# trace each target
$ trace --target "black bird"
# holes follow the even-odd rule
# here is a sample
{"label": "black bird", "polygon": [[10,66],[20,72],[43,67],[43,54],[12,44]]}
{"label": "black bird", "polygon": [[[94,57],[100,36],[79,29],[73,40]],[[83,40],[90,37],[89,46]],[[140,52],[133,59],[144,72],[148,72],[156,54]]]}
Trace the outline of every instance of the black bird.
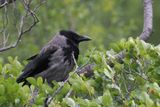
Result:
{"label": "black bird", "polygon": [[[83,41],[89,41],[90,39],[89,37],[83,36],[80,35],[72,31],[68,30],[60,30],[47,45],[43,47],[39,53],[27,59],[29,62],[25,67],[23,70],[23,72],[17,79],[17,83],[24,82],[24,84],[22,85],[29,84],[26,78],[31,77],[36,77],[40,76],[45,80],[47,81],[49,85],[52,85],[52,81],[54,80],[58,82],[60,81],[64,81],[68,76],[69,72],[74,68],[75,63],[73,58],[78,59],[79,51],[79,43]],[[74,54],[74,58],[73,56]]]}

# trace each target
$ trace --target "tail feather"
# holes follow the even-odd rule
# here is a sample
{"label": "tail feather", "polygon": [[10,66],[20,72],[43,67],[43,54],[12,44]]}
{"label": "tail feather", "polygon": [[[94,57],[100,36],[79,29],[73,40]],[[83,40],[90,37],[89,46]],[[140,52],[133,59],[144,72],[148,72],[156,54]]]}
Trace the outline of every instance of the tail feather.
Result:
{"label": "tail feather", "polygon": [[23,81],[23,85],[22,86],[26,85],[30,86],[31,85],[26,79],[26,77],[24,78],[23,74],[19,76],[16,80],[17,83],[22,83]]}
{"label": "tail feather", "polygon": [[27,77],[29,76],[30,72],[23,71],[23,72],[16,80],[17,83],[25,82]]}
{"label": "tail feather", "polygon": [[20,76],[20,78],[19,76],[16,80],[17,83],[20,83],[24,81],[25,79]]}
{"label": "tail feather", "polygon": [[17,83],[25,82],[26,80],[26,78],[25,73],[22,73],[16,80]]}

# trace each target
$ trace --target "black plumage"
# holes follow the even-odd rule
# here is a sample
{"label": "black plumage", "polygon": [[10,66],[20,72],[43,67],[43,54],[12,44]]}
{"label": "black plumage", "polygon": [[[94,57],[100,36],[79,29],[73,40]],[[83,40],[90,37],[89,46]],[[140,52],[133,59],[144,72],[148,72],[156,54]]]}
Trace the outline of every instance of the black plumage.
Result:
{"label": "black plumage", "polygon": [[26,78],[31,77],[36,77],[40,76],[45,80],[51,85],[53,80],[58,81],[62,81],[66,79],[69,73],[73,68],[75,64],[73,57],[73,53],[76,60],[78,59],[79,51],[79,43],[83,41],[87,41],[91,39],[90,38],[83,36],[81,36],[76,33],[72,31],[61,30],[61,31],[56,34],[53,38],[47,45],[43,47],[39,53],[27,59],[29,62],[25,67],[23,70],[22,74],[17,78],[17,82],[20,83],[20,82],[24,82],[24,85],[28,83],[26,79]]}

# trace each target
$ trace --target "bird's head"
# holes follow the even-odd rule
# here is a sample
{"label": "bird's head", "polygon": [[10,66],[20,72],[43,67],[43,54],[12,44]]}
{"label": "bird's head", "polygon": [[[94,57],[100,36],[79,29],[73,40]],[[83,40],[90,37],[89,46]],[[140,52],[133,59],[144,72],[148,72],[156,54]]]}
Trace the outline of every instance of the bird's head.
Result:
{"label": "bird's head", "polygon": [[88,41],[92,39],[90,38],[89,37],[80,35],[70,30],[61,30],[60,33],[60,35],[62,35],[66,37],[68,39],[76,43],[77,44],[81,43],[79,42]]}

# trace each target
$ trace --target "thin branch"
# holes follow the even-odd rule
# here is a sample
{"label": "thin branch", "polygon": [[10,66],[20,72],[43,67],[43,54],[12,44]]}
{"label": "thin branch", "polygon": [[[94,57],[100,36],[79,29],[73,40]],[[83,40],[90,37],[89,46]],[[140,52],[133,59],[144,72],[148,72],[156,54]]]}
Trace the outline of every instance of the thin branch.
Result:
{"label": "thin branch", "polygon": [[39,91],[39,90],[36,86],[32,93],[32,97],[31,95],[32,98],[29,100],[29,106],[31,106],[32,107],[32,106],[35,102],[36,96],[38,95]]}
{"label": "thin branch", "polygon": [[6,39],[7,29],[8,22],[8,18],[7,14],[8,12],[7,7],[4,8],[3,21],[4,19],[3,24],[3,31],[2,29],[3,37],[3,44],[2,42],[4,48],[6,45],[6,41],[7,43]]}
{"label": "thin branch", "polygon": [[32,107],[32,106],[35,102],[37,96],[39,92],[39,90],[36,86],[32,92],[32,89],[30,87],[31,95],[31,99],[28,100],[27,104],[24,105],[24,107]]}
{"label": "thin branch", "polygon": [[66,95],[65,98],[67,98],[72,94],[73,90],[71,88]]}
{"label": "thin branch", "polygon": [[15,2],[17,0],[0,0],[0,9],[6,6],[11,3]]}
{"label": "thin branch", "polygon": [[[41,2],[40,3],[40,4],[35,7],[33,11],[31,10],[30,5],[32,0],[27,0],[29,1],[23,0],[22,1],[22,2],[24,6],[26,12],[25,15],[22,16],[20,22],[18,33],[18,37],[16,41],[14,41],[16,42],[12,44],[7,46],[2,46],[4,47],[0,48],[0,52],[2,52],[8,50],[12,48],[14,48],[18,45],[21,40],[22,36],[26,33],[31,31],[34,26],[36,26],[36,25],[39,21],[35,13],[35,11],[46,1],[44,0]],[[25,30],[24,27],[25,26],[24,21],[25,21],[27,17],[31,17],[33,20],[32,24],[27,28]],[[6,42],[7,41],[3,42],[6,43]],[[7,18],[6,20],[8,20]]]}
{"label": "thin branch", "polygon": [[152,32],[153,26],[153,11],[152,4],[152,0],[144,0],[144,20],[143,31],[140,36],[140,39],[146,41],[150,36]]}

